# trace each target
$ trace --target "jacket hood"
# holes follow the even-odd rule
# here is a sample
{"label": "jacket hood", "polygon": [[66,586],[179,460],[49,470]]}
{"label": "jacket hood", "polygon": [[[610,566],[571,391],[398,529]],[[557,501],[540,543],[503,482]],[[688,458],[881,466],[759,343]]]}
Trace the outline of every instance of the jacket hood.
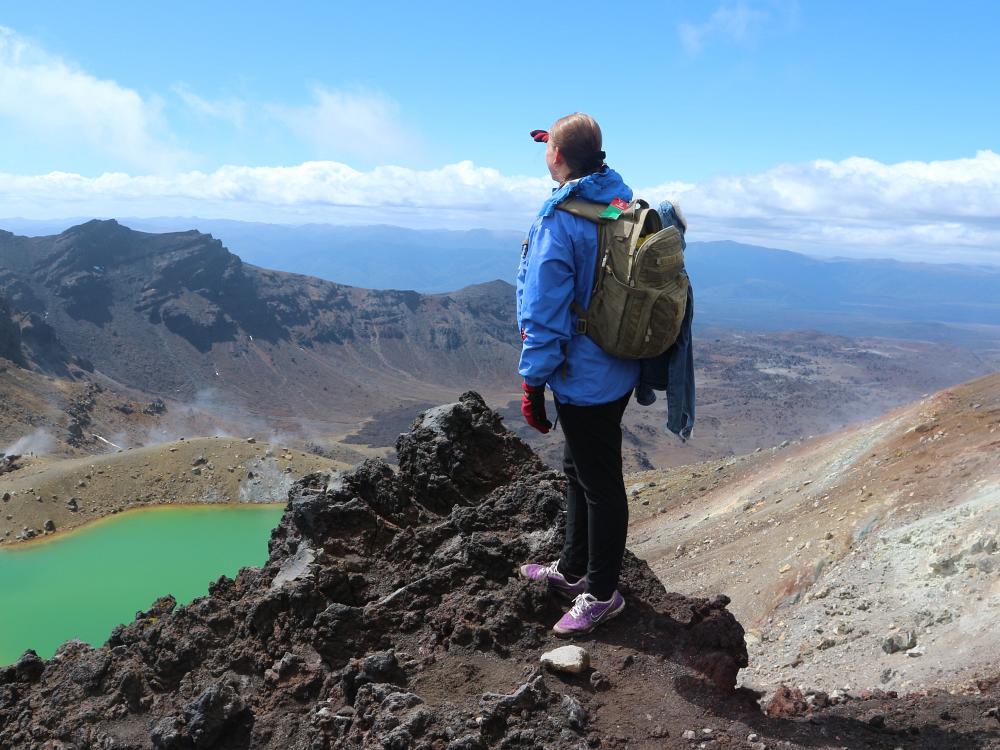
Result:
{"label": "jacket hood", "polygon": [[617,172],[606,165],[601,171],[586,176],[578,180],[568,182],[553,191],[552,195],[543,205],[539,213],[540,217],[551,216],[559,204],[572,197],[597,203],[609,204],[613,199],[618,198],[630,202],[633,197],[632,191]]}

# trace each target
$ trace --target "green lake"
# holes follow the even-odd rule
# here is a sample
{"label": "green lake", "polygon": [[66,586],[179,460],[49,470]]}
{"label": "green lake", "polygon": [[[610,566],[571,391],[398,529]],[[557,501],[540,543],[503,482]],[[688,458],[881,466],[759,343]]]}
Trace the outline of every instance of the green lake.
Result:
{"label": "green lake", "polygon": [[147,609],[157,597],[171,593],[181,605],[207,593],[208,584],[222,575],[234,576],[241,567],[262,565],[267,559],[267,544],[271,529],[278,524],[284,508],[278,505],[160,507],[138,510],[113,516],[52,539],[0,549],[0,666],[14,662],[29,647],[48,659],[62,642],[76,637],[93,645],[103,644],[116,624],[133,621],[136,612]]}

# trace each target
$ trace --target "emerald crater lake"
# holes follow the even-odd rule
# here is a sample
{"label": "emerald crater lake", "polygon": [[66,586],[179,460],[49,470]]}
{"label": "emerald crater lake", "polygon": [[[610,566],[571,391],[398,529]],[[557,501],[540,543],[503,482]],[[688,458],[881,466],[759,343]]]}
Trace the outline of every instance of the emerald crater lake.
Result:
{"label": "emerald crater lake", "polygon": [[108,517],[85,527],[44,541],[0,548],[0,666],[16,661],[26,649],[34,649],[42,658],[49,658],[64,641],[77,638],[95,646],[102,645],[116,625],[132,621],[137,611],[148,609],[155,599],[171,593],[181,605],[207,593],[209,583],[223,575],[234,576],[241,567],[262,565],[267,560],[267,542],[283,511],[283,505],[168,506],[142,509]]}

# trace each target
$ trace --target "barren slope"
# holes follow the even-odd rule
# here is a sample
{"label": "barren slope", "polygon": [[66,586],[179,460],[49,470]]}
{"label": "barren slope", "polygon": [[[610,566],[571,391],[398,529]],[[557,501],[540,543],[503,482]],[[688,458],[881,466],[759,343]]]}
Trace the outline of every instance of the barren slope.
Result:
{"label": "barren slope", "polygon": [[634,477],[631,546],[670,585],[689,592],[722,591],[733,597],[732,608],[747,627],[752,664],[745,679],[753,684],[769,688],[783,681],[824,688],[877,687],[912,690],[928,686],[954,686],[995,670],[995,660],[983,655],[1000,653],[1000,632],[994,626],[1000,607],[1000,373],[949,389],[852,429],[778,450]]}

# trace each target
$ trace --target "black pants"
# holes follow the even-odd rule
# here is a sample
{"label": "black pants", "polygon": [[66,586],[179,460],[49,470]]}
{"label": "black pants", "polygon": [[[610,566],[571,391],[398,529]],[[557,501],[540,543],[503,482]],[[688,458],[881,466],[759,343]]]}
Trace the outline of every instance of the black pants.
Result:
{"label": "black pants", "polygon": [[628,521],[628,506],[623,476],[621,419],[631,395],[630,391],[621,398],[608,403],[591,406],[578,406],[556,402],[557,413],[565,438],[563,467],[568,481],[565,543],[559,566],[564,575],[587,576],[587,591],[602,602],[610,599],[618,584],[626,541]]}

